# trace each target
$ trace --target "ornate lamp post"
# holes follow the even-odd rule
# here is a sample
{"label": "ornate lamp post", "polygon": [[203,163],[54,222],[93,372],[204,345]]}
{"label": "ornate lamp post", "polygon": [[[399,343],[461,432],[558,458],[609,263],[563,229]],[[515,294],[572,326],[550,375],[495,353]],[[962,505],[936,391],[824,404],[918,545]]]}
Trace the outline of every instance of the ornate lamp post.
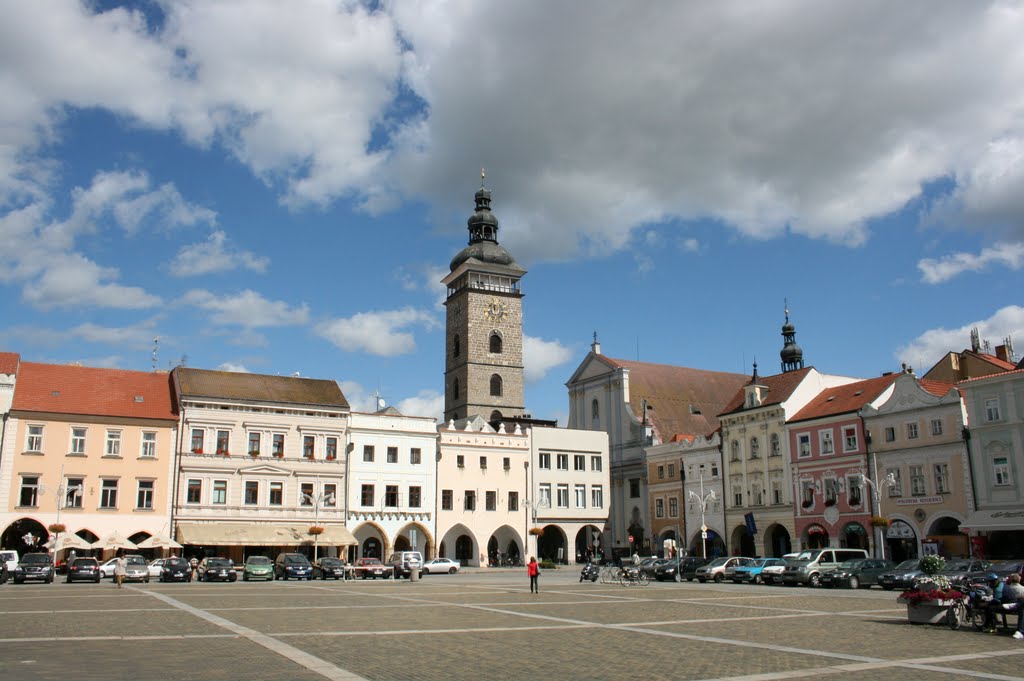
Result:
{"label": "ornate lamp post", "polygon": [[534,537],[533,541],[533,549],[532,553],[527,546],[527,551],[530,555],[537,556],[539,552],[537,543],[539,536],[536,525],[537,521],[537,512],[541,509],[545,509],[550,507],[550,501],[544,497],[539,499],[524,499],[524,507],[530,514],[530,521],[527,536],[528,536],[527,542],[531,541],[529,537]]}
{"label": "ornate lamp post", "polygon": [[81,495],[83,491],[82,485],[77,485],[69,487],[65,485],[64,470],[63,464],[60,473],[60,482],[56,488],[48,487],[42,483],[38,484],[39,494],[45,494],[48,489],[55,494],[56,517],[56,521],[47,528],[51,532],[54,534],[54,547],[59,540],[60,534],[64,531],[64,527],[60,521],[61,510],[67,506],[68,497],[77,497]]}
{"label": "ornate lamp post", "polygon": [[319,535],[324,529],[318,525],[318,519],[319,509],[321,505],[326,503],[333,504],[336,496],[332,493],[325,493],[321,491],[318,495],[302,494],[301,498],[310,502],[314,508],[314,523],[309,532],[314,536],[314,563],[318,558],[318,541]]}
{"label": "ornate lamp post", "polygon": [[[896,485],[895,476],[891,473],[886,476],[882,481],[877,484],[865,475],[863,471],[858,471],[856,479],[856,483],[862,490],[865,483],[871,488],[874,507],[874,515],[881,517],[881,510],[880,501],[881,493],[880,488]],[[882,535],[884,527],[873,525],[873,529],[876,535],[875,540],[875,553],[881,559],[885,560],[885,549],[884,540]]]}
{"label": "ornate lamp post", "polygon": [[704,468],[702,464],[700,468],[700,495],[691,490],[688,495],[690,499],[696,501],[700,508],[701,512],[702,557],[706,559],[707,555],[706,545],[708,529],[706,525],[705,518],[708,504],[717,499],[714,489],[710,490],[705,494],[703,482],[703,476]]}

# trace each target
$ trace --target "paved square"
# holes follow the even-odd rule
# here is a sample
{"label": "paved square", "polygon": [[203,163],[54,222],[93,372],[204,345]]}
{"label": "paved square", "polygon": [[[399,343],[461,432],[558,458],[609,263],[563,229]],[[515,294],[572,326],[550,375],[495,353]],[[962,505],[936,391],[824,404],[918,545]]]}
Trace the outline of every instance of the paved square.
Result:
{"label": "paved square", "polygon": [[564,569],[542,575],[540,594],[530,594],[522,571],[489,570],[427,577],[420,581],[293,582],[213,584],[143,584],[117,590],[108,583],[0,586],[0,612],[6,625],[0,640],[0,667],[4,681],[117,679],[158,677],[212,681],[245,679],[303,681],[310,679],[393,681],[449,681],[463,679],[603,679],[648,678],[759,680],[799,678],[943,681],[954,679],[1024,679],[1024,643],[1003,635],[908,624],[894,592],[830,590],[742,585],[654,583],[644,588],[579,582],[577,570]]}

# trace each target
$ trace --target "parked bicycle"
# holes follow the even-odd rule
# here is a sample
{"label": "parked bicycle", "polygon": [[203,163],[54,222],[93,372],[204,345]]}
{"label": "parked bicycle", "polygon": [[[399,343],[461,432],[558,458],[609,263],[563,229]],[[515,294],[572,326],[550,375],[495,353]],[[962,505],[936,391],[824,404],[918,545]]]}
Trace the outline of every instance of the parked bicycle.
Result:
{"label": "parked bicycle", "polygon": [[650,582],[649,576],[638,567],[632,566],[626,566],[621,569],[620,580],[620,585],[625,586],[637,585],[642,586],[647,586]]}

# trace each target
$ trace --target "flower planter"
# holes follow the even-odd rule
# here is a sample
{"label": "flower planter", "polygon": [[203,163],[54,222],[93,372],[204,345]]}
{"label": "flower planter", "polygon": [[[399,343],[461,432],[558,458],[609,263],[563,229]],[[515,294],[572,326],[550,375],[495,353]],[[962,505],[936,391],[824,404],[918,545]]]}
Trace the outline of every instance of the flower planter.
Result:
{"label": "flower planter", "polygon": [[954,602],[951,600],[932,600],[915,604],[907,603],[907,613],[908,621],[914,624],[946,624],[947,612],[948,606]]}

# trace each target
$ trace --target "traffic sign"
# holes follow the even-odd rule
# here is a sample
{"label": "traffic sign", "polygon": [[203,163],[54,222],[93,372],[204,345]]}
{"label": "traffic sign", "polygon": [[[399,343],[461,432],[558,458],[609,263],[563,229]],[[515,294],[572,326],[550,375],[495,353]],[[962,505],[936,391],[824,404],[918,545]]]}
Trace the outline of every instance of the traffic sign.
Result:
{"label": "traffic sign", "polygon": [[702,531],[701,534],[701,538],[703,539],[707,539],[708,535],[707,531]]}
{"label": "traffic sign", "polygon": [[708,527],[706,525],[702,525],[701,527],[701,531],[705,533],[708,531]]}

